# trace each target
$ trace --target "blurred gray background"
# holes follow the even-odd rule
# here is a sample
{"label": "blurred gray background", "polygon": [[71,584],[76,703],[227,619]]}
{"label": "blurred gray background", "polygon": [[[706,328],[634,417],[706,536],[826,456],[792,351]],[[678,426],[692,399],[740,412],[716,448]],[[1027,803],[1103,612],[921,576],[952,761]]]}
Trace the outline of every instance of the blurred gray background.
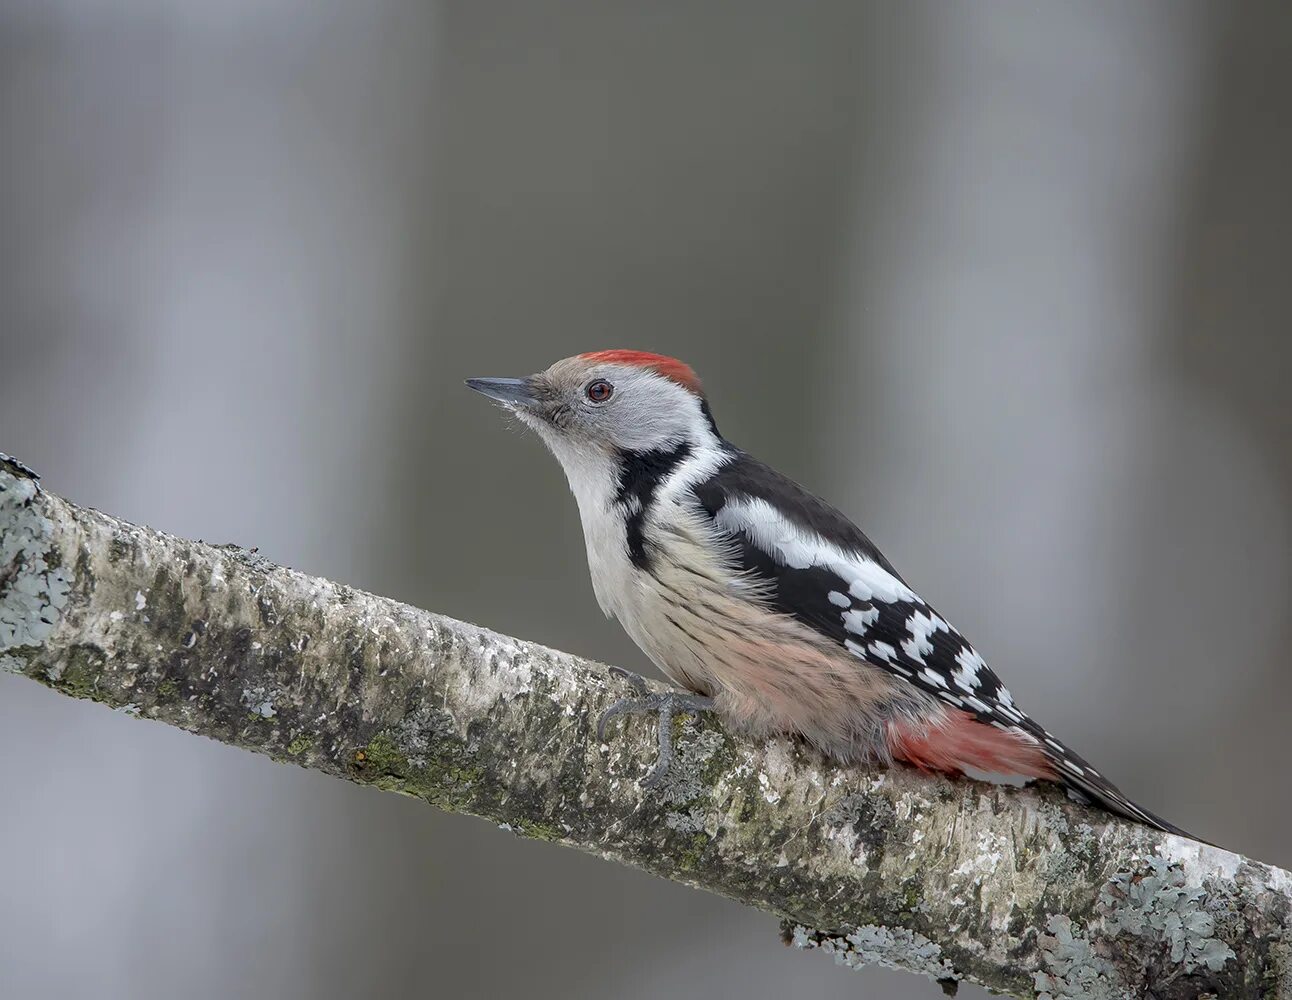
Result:
{"label": "blurred gray background", "polygon": [[[526,374],[575,351],[624,346],[682,355],[701,371],[725,433],[842,506],[982,649],[1024,705],[1150,807],[1224,846],[1292,867],[1292,772],[1288,759],[1292,462],[1288,250],[1292,221],[1292,7],[1273,3],[925,3],[222,0],[202,3],[0,0],[0,447],[33,465],[57,493],[183,535],[256,545],[271,559],[572,651],[644,670],[644,657],[595,609],[574,505],[555,462],[460,385],[463,376]],[[63,698],[20,678],[0,677],[0,993],[7,998],[696,997],[935,997],[935,985],[882,969],[854,973],[777,945],[774,919],[638,873]]]}

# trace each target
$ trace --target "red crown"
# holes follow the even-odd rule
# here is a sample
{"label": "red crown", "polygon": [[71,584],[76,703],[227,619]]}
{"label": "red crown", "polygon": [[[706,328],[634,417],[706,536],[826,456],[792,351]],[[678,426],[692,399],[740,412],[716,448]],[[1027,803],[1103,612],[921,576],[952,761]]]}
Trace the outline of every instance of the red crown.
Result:
{"label": "red crown", "polygon": [[648,352],[623,349],[615,349],[581,354],[583,359],[596,363],[605,363],[629,365],[648,369],[675,382],[698,396],[703,396],[703,390],[699,379],[693,369],[685,363],[674,358]]}

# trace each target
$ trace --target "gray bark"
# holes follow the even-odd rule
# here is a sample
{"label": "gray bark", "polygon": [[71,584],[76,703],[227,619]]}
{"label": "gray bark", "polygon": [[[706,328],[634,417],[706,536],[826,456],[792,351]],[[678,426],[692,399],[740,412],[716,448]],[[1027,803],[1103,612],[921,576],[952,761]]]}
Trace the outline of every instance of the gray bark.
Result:
{"label": "gray bark", "polygon": [[758,907],[781,917],[787,941],[828,951],[850,966],[874,962],[922,973],[950,987],[961,979],[1018,997],[1292,998],[1292,943],[1287,936],[1292,874],[1228,852],[1112,818],[1047,789],[1016,789],[890,770],[838,769],[788,739],[756,744],[732,737],[711,718],[676,722],[678,759],[663,786],[647,792],[637,782],[655,759],[653,719],[633,718],[614,724],[604,745],[595,738],[595,720],[630,687],[595,663],[280,567],[245,549],[177,538],[72,504],[43,490],[22,466],[0,458],[0,670],[26,676],[61,692],[333,775],[506,825],[519,834],[571,846]]}

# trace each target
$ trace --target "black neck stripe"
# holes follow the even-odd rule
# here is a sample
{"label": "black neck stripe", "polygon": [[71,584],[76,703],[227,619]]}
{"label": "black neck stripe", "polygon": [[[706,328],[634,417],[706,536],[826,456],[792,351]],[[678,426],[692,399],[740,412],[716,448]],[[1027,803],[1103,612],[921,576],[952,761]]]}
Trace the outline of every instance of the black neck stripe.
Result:
{"label": "black neck stripe", "polygon": [[644,531],[645,518],[654,502],[655,493],[659,486],[675,468],[692,453],[690,443],[682,442],[674,448],[620,453],[619,483],[614,502],[626,509],[626,539],[630,560],[637,568],[647,568],[650,562]]}

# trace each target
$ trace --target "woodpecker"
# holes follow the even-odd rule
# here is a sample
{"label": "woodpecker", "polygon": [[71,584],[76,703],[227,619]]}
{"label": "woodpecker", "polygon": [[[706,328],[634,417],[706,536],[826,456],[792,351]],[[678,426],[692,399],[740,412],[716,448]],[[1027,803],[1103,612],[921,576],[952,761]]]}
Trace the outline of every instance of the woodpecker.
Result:
{"label": "woodpecker", "polygon": [[908,763],[922,770],[973,777],[1053,781],[1116,814],[1174,834],[1184,832],[1130,801],[1099,772],[1021,710],[1009,692],[970,643],[902,578],[875,545],[847,517],[788,478],[728,442],[719,431],[699,380],[690,366],[670,357],[633,350],[606,350],[569,357],[530,377],[469,379],[466,385],[500,403],[537,434],[560,462],[579,507],[595,598],[680,691],[650,694],[636,678],[637,696],[614,704],[598,723],[601,739],[609,719],[628,712],[659,713],[659,760],[643,784],[658,783],[670,765],[672,716],[714,710],[732,728],[753,736],[793,733],[842,763]]}

